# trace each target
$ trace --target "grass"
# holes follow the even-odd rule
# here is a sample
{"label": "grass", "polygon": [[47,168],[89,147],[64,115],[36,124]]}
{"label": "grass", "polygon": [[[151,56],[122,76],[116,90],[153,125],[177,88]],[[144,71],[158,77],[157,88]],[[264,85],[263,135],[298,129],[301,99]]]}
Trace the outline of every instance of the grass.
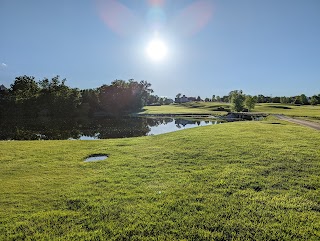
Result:
{"label": "grass", "polygon": [[212,102],[214,103],[202,102],[188,102],[190,103],[178,104],[167,105],[157,106],[147,106],[145,107],[143,112],[139,113],[142,114],[207,114],[220,115],[224,115],[228,113],[225,111],[219,111],[218,108],[221,107],[228,108],[229,104],[224,103],[220,103]]}
{"label": "grass", "polygon": [[311,117],[315,119],[320,119],[320,105],[315,106],[309,105],[298,106],[287,104],[286,105],[282,104],[262,103],[264,104],[257,104],[254,110],[256,112],[262,112],[272,114],[283,114],[288,116],[299,117]]}
{"label": "grass", "polygon": [[[230,103],[208,102],[190,102],[185,104],[177,105],[151,106],[147,106],[144,111],[139,114],[176,114],[174,113],[183,114],[191,114],[189,113],[200,114],[225,115],[228,113],[225,111],[219,111],[218,108],[221,107],[226,110],[230,110]],[[287,104],[261,103],[263,104],[257,104],[253,112],[260,112],[270,114],[282,114],[295,117],[309,117],[310,120],[315,121],[320,120],[320,105],[315,106],[309,105],[302,106],[298,106]]]}
{"label": "grass", "polygon": [[[257,240],[320,240],[320,234],[320,136],[318,131],[270,118],[266,122],[239,122],[195,128],[162,135],[134,138],[92,141],[8,141],[0,142],[0,240]],[[106,161],[90,163],[82,162],[87,157],[97,153],[110,155]]]}

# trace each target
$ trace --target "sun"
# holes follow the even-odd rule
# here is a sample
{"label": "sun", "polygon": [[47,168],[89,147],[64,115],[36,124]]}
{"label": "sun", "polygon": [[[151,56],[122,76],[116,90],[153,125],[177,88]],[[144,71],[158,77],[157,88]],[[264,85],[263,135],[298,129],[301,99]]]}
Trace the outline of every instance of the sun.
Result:
{"label": "sun", "polygon": [[146,50],[148,55],[152,60],[157,61],[163,60],[167,55],[167,47],[165,43],[162,40],[158,39],[154,39],[149,42],[149,43]]}

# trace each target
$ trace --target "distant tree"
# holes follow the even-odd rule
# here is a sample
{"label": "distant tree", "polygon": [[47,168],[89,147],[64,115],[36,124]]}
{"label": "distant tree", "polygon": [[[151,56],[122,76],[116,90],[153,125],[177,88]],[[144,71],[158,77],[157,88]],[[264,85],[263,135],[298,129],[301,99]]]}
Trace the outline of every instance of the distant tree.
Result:
{"label": "distant tree", "polygon": [[214,102],[216,101],[216,96],[214,95],[212,95],[212,97],[211,101]]}
{"label": "distant tree", "polygon": [[239,112],[243,110],[244,106],[244,102],[245,98],[243,93],[242,90],[234,90],[229,93],[231,105],[231,109],[234,111]]}
{"label": "distant tree", "polygon": [[216,96],[216,100],[217,102],[221,102],[221,100],[220,96]]}
{"label": "distant tree", "polygon": [[199,95],[196,100],[197,101],[201,101],[201,97]]}
{"label": "distant tree", "polygon": [[272,103],[280,103],[280,97],[279,97],[275,96],[277,97],[272,97]]}
{"label": "distant tree", "polygon": [[230,100],[229,96],[226,95],[222,97],[221,100],[221,101],[226,103],[230,101]]}
{"label": "distant tree", "polygon": [[316,97],[315,95],[311,97],[310,104],[313,105],[317,105],[318,103],[317,95]]}
{"label": "distant tree", "polygon": [[260,95],[257,96],[257,103],[265,103],[265,96],[260,94]]}
{"label": "distant tree", "polygon": [[298,96],[299,97],[294,97],[293,100],[293,104],[297,105],[301,105],[300,97]]}
{"label": "distant tree", "polygon": [[180,93],[179,92],[176,96],[177,99],[180,99],[182,94]]}
{"label": "distant tree", "polygon": [[153,94],[149,95],[148,100],[147,98],[147,103],[148,105],[155,104],[159,103],[159,96],[157,95],[151,95]]}
{"label": "distant tree", "polygon": [[289,103],[289,99],[287,97],[283,96],[284,97],[280,97],[280,103],[285,104]]}
{"label": "distant tree", "polygon": [[246,95],[244,105],[245,103],[246,108],[250,111],[253,109],[254,109],[256,102],[257,101],[256,98],[249,95]]}
{"label": "distant tree", "polygon": [[265,99],[264,103],[272,103],[272,97],[270,96],[265,96],[264,99]]}
{"label": "distant tree", "polygon": [[205,102],[209,102],[210,100],[207,96],[205,99]]}
{"label": "distant tree", "polygon": [[300,100],[301,104],[305,105],[309,104],[308,100],[305,94],[301,94],[299,98],[300,98]]}
{"label": "distant tree", "polygon": [[168,105],[174,102],[172,99],[168,98],[164,98],[164,104],[167,105]]}

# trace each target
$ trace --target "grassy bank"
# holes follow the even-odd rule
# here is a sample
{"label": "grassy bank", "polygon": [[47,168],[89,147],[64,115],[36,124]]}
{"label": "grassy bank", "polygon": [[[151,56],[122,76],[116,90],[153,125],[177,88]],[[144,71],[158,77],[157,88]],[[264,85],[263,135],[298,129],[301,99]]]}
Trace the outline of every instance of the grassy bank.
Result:
{"label": "grassy bank", "polygon": [[[230,103],[208,102],[190,102],[185,104],[177,105],[151,106],[146,106],[144,110],[141,114],[188,114],[192,113],[197,114],[227,115],[227,111],[219,111],[218,107],[227,109],[225,110],[230,110]],[[295,117],[309,117],[314,120],[320,120],[320,105],[315,106],[309,105],[302,106],[298,106],[287,104],[261,103],[263,104],[257,104],[255,108],[252,112],[260,112],[270,114],[282,114]]]}
{"label": "grassy bank", "polygon": [[229,108],[229,104],[224,103],[220,103],[212,102],[214,103],[204,102],[188,102],[190,103],[178,104],[167,105],[157,106],[148,106],[144,107],[144,110],[139,114],[205,114],[220,115],[224,115],[228,113],[225,111],[219,111],[218,108],[220,107],[224,107]]}
{"label": "grassy bank", "polygon": [[320,119],[320,105],[315,106],[309,105],[298,106],[294,105],[286,104],[287,105],[281,104],[264,103],[262,104],[257,104],[254,110],[256,112],[262,112],[272,114],[283,114],[288,116],[299,117],[311,117],[315,119]]}
{"label": "grassy bank", "polygon": [[[241,122],[207,126],[156,136],[123,139],[92,141],[26,141],[0,142],[0,240],[44,239],[101,240],[273,240],[320,240],[320,170],[319,131],[272,119],[264,122]],[[84,158],[95,153],[109,154],[109,158],[104,162],[84,163]]]}

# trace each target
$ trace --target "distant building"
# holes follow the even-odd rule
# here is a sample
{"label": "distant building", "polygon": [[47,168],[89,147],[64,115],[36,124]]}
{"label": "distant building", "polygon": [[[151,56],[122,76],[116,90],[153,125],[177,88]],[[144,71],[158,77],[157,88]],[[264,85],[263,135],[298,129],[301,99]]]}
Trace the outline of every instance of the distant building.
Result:
{"label": "distant building", "polygon": [[192,101],[192,99],[191,101],[188,96],[187,98],[184,94],[183,96],[179,98],[175,98],[175,103],[184,103]]}

